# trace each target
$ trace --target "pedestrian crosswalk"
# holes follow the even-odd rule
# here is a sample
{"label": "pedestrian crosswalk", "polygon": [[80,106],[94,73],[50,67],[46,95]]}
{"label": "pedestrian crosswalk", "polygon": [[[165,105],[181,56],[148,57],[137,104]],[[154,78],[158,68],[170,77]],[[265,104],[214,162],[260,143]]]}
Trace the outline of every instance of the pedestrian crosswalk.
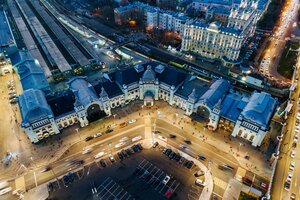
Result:
{"label": "pedestrian crosswalk", "polygon": [[215,185],[225,190],[227,187],[228,183],[227,183],[224,181],[216,177],[214,177],[213,180]]}

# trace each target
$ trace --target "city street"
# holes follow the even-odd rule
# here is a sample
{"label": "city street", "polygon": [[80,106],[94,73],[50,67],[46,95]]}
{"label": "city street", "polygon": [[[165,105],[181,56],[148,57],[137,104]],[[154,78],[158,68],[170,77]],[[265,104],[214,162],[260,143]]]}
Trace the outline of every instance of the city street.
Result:
{"label": "city street", "polygon": [[283,84],[290,83],[290,80],[289,80],[282,76],[277,72],[277,68],[286,43],[286,39],[291,35],[292,26],[297,22],[297,11],[298,13],[297,4],[297,0],[287,0],[284,7],[276,27],[273,31],[273,36],[270,37],[269,41],[269,45],[265,48],[265,53],[262,59],[262,62],[267,61],[268,61],[268,65],[266,67],[269,69],[264,71],[265,73],[266,71],[265,76],[270,78],[271,79],[276,79]]}
{"label": "city street", "polygon": [[[295,131],[295,125],[297,118],[300,90],[300,80],[294,80],[297,85],[290,99],[294,99],[293,104],[291,111],[288,115],[288,118],[286,122],[285,134],[280,151],[281,152],[279,161],[276,170],[276,174],[274,182],[274,186],[272,192],[272,196],[277,196],[281,199],[289,199],[291,194],[294,193],[298,198],[300,195],[300,168],[299,170],[300,162],[300,149],[298,144],[296,148],[292,147],[294,139]],[[290,164],[293,160],[295,163],[295,168],[293,173],[293,177],[291,183],[291,187],[289,191],[284,189],[284,184],[286,181],[288,174],[290,170]],[[298,76],[300,75],[299,71],[300,61],[300,56],[298,56],[297,64],[296,65],[298,70],[297,71]],[[291,158],[290,156],[292,149],[296,152],[295,158]]]}
{"label": "city street", "polygon": [[[201,155],[206,157],[207,161],[202,162],[211,170],[215,182],[214,193],[218,196],[222,197],[228,185],[228,182],[234,177],[238,167],[242,167],[249,170],[250,174],[255,173],[260,181],[264,181],[270,175],[270,170],[264,158],[259,156],[259,152],[247,146],[239,146],[238,140],[226,141],[222,135],[213,135],[197,123],[194,126],[187,117],[183,115],[181,110],[170,107],[166,102],[157,102],[154,109],[144,108],[137,102],[115,111],[116,115],[108,119],[98,121],[84,128],[79,129],[77,134],[75,127],[68,128],[61,136],[64,145],[59,146],[56,150],[52,149],[54,157],[48,160],[43,160],[38,157],[32,159],[31,165],[27,166],[17,172],[18,175],[25,174],[25,178],[26,188],[32,188],[36,186],[60,176],[69,171],[77,169],[68,166],[68,162],[74,160],[83,159],[85,164],[94,163],[93,156],[99,152],[104,151],[110,151],[119,142],[117,141],[126,136],[132,138],[138,135],[144,136],[144,117],[148,116],[152,117],[152,129],[161,131],[163,136],[167,138],[168,134],[175,134],[177,137],[173,139],[168,138],[166,143],[179,149],[181,144],[189,147],[183,151],[194,157]],[[86,137],[105,130],[108,124],[112,125],[114,130],[113,132],[87,142],[83,141]],[[131,119],[138,119],[136,123],[127,126],[123,128],[118,127],[118,124]],[[223,164],[227,164],[234,167],[234,171],[230,172],[221,171],[218,166]],[[93,147],[92,153],[83,155],[82,148]],[[192,139],[192,144],[188,145],[182,140],[186,138]],[[50,166],[52,170],[45,172],[41,172],[46,166]],[[243,155],[250,155],[250,160],[246,160]],[[52,143],[55,138],[50,138],[49,143]],[[217,141],[218,147],[214,145]],[[154,135],[159,140],[158,135]],[[42,154],[43,150],[38,152]]]}

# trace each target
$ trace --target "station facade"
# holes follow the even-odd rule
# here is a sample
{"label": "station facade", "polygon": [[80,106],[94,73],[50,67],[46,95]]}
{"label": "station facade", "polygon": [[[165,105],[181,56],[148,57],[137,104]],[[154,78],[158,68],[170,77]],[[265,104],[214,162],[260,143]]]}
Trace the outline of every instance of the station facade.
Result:
{"label": "station facade", "polygon": [[[250,142],[254,146],[259,146],[269,129],[269,125],[275,111],[277,104],[277,100],[273,98],[268,94],[255,92],[249,96],[237,93],[232,90],[229,81],[222,79],[215,80],[211,82],[202,80],[197,77],[180,70],[162,65],[156,62],[148,62],[150,63],[139,64],[133,67],[107,74],[104,74],[102,78],[90,82],[86,77],[79,76],[71,78],[67,83],[68,89],[59,93],[52,93],[47,90],[43,90],[37,87],[26,89],[20,97],[18,101],[22,118],[22,126],[32,143],[36,143],[54,134],[59,134],[62,129],[78,123],[82,127],[88,126],[92,122],[104,117],[113,115],[114,108],[125,106],[133,101],[140,100],[144,102],[144,106],[153,106],[155,101],[162,100],[167,102],[171,106],[177,107],[185,111],[185,114],[203,122],[207,123],[208,129],[214,131],[228,122],[232,128],[232,136],[238,136]],[[36,78],[40,79],[40,75]]]}

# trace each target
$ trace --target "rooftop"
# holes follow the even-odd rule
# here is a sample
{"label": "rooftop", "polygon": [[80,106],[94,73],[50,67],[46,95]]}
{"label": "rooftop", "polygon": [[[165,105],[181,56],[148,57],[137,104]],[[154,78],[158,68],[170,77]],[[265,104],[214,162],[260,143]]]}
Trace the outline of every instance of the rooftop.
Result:
{"label": "rooftop", "polygon": [[22,95],[19,96],[19,100],[18,102],[22,119],[22,125],[26,125],[28,123],[34,123],[35,121],[39,121],[45,118],[52,117],[53,117],[53,114],[50,107],[47,102],[43,92],[40,90],[32,89],[28,89],[30,90],[25,90]]}
{"label": "rooftop", "polygon": [[47,98],[47,101],[50,106],[55,117],[61,116],[74,111],[74,106],[75,98],[74,94],[70,91],[69,91],[57,96],[55,96]]}
{"label": "rooftop", "polygon": [[263,127],[267,127],[273,115],[278,102],[277,101],[276,99],[272,98],[270,94],[264,92],[258,93],[259,92],[254,92],[251,96],[248,103],[241,114],[242,117],[246,120],[259,126]]}
{"label": "rooftop", "polygon": [[13,36],[8,23],[5,11],[0,8],[0,47],[4,47],[8,46],[12,44],[15,44]]}
{"label": "rooftop", "polygon": [[235,122],[236,122],[240,114],[244,108],[247,104],[249,100],[248,98],[243,96],[243,95],[236,93],[231,93],[227,95],[226,95],[225,99],[222,101],[221,110],[221,116],[230,121]]}

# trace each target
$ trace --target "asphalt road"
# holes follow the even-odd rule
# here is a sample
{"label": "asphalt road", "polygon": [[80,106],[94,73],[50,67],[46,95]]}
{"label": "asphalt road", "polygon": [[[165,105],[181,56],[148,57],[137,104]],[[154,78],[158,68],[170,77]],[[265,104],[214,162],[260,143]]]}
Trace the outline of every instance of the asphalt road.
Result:
{"label": "asphalt road", "polygon": [[[300,162],[300,150],[299,143],[295,149],[292,146],[293,142],[293,138],[296,133],[295,131],[295,126],[298,109],[299,102],[300,88],[300,80],[296,81],[297,86],[295,90],[292,94],[291,99],[296,99],[293,103],[292,112],[288,115],[287,124],[285,130],[285,134],[280,151],[280,157],[276,171],[274,182],[274,186],[272,190],[272,196],[279,197],[282,199],[288,199],[293,192],[299,199],[300,195],[300,168],[299,170]],[[289,167],[291,161],[295,161],[295,168],[293,174],[290,191],[284,190],[284,184],[287,178],[288,173],[290,172]],[[295,158],[291,158],[290,155],[293,149],[296,153]],[[300,63],[300,59],[298,56],[298,61],[297,65],[299,69]],[[300,73],[298,69],[298,76],[300,76]]]}
{"label": "asphalt road", "polygon": [[[95,162],[94,156],[98,153],[104,151],[107,155],[114,152],[120,148],[114,148],[121,138],[126,137],[132,138],[139,135],[144,136],[144,130],[143,126],[139,125],[131,128],[127,130],[121,130],[108,134],[106,138],[99,139],[102,137],[96,138],[100,140],[91,144],[86,145],[86,142],[82,141],[82,142],[74,146],[70,149],[68,154],[61,159],[49,165],[52,170],[45,172],[40,172],[47,166],[39,167],[33,171],[31,171],[25,175],[26,188],[30,189],[36,186],[36,182],[38,186],[39,185],[52,179],[60,176],[64,174],[69,171],[75,170],[77,166],[69,165],[70,161],[79,160],[84,160],[84,165],[88,165]],[[92,147],[93,151],[88,154],[82,154],[82,149],[85,148]],[[127,144],[130,144],[130,139]],[[99,158],[95,160],[100,160]]]}

